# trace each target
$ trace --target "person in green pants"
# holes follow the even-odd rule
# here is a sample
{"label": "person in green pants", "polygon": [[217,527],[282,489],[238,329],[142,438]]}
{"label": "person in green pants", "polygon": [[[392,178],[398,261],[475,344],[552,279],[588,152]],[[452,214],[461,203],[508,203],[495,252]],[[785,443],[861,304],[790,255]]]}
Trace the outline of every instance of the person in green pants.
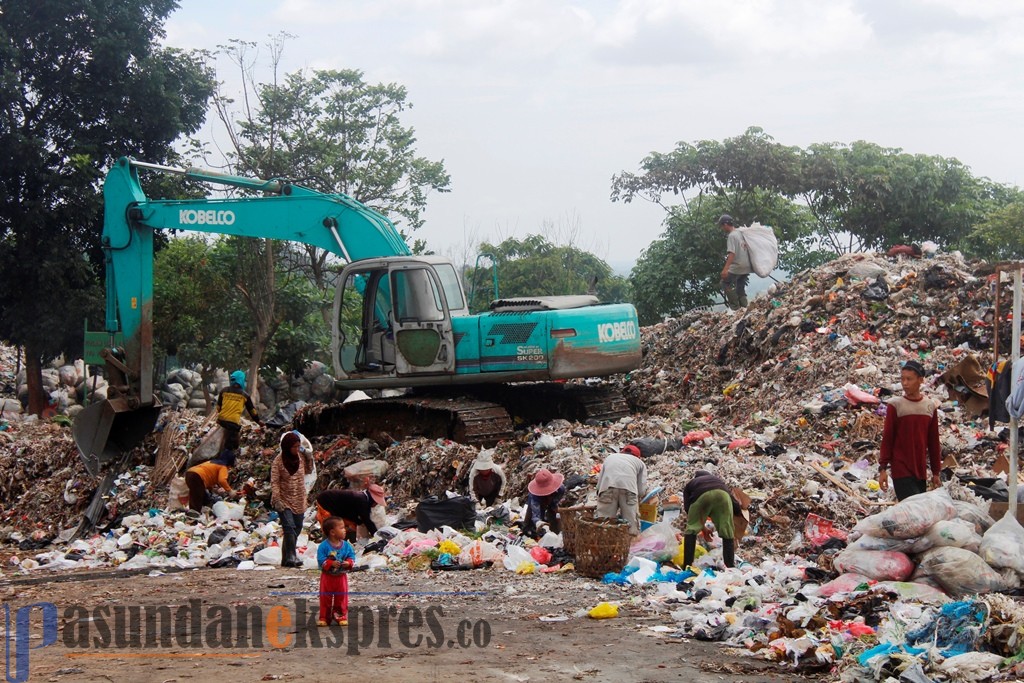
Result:
{"label": "person in green pants", "polygon": [[684,539],[684,568],[692,564],[696,549],[697,534],[704,529],[705,521],[709,516],[723,542],[723,557],[725,565],[730,568],[735,566],[735,545],[734,516],[742,514],[740,503],[735,499],[722,479],[701,469],[684,487],[683,502],[687,517]]}

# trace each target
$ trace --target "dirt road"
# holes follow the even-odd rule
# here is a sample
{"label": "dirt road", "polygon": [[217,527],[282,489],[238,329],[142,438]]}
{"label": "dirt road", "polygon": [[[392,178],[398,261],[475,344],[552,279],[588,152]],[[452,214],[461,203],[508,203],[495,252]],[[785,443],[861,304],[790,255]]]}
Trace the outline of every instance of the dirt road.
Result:
{"label": "dirt road", "polygon": [[[275,569],[267,571],[197,570],[158,576],[118,575],[116,571],[29,581],[15,578],[0,583],[0,594],[10,609],[8,638],[13,650],[30,656],[8,659],[8,675],[22,676],[27,667],[30,681],[306,681],[341,680],[356,673],[367,680],[428,682],[433,681],[779,681],[794,680],[794,674],[762,660],[738,655],[718,645],[667,638],[649,628],[672,622],[638,606],[638,593],[624,593],[572,575],[517,576],[499,569],[428,574],[403,571],[352,574],[349,626],[316,628],[317,578],[315,572]],[[618,618],[598,621],[575,615],[605,599],[625,602]],[[24,609],[35,602],[53,605]]]}

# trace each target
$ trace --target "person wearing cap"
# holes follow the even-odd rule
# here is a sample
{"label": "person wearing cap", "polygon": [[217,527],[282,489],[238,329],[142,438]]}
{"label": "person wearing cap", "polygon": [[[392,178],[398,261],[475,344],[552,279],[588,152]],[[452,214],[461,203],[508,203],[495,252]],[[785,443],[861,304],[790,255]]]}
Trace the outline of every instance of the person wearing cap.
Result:
{"label": "person wearing cap", "polygon": [[639,522],[639,498],[646,494],[647,466],[641,459],[641,453],[637,445],[629,444],[621,449],[621,452],[611,454],[605,458],[598,477],[597,486],[598,497],[595,516],[608,518],[621,517],[629,525],[630,533],[636,535],[640,533]]}
{"label": "person wearing cap", "polygon": [[357,529],[359,525],[365,526],[370,537],[376,534],[378,528],[372,517],[373,506],[386,507],[385,491],[379,484],[372,484],[365,490],[341,489],[328,489],[320,493],[316,499],[317,509],[317,520],[322,524],[327,517],[333,516],[342,518],[345,522],[347,532],[346,536],[351,543],[357,539]]}
{"label": "person wearing cap", "polygon": [[245,390],[246,386],[246,377],[244,371],[236,370],[229,375],[229,386],[220,393],[217,400],[217,422],[225,431],[224,450],[238,450],[240,443],[241,417],[245,410],[257,425],[262,425],[251,399]]}
{"label": "person wearing cap", "polygon": [[560,533],[560,527],[557,511],[560,503],[566,492],[564,485],[564,475],[552,472],[546,468],[542,468],[534,476],[528,485],[528,497],[525,515],[523,521],[523,533],[534,538],[538,537],[538,524],[545,522],[554,533]]}
{"label": "person wearing cap", "polygon": [[730,309],[735,310],[747,307],[748,303],[746,288],[752,268],[749,254],[743,236],[736,228],[732,217],[724,213],[718,220],[718,225],[727,236],[727,256],[721,274],[720,280],[726,304]]}
{"label": "person wearing cap", "polygon": [[912,360],[904,364],[899,375],[904,394],[888,401],[880,450],[878,483],[881,490],[888,490],[890,468],[893,487],[898,501],[927,491],[927,475],[930,467],[932,488],[941,487],[940,476],[942,457],[938,428],[938,403],[924,397],[921,390],[926,371],[920,362]]}
{"label": "person wearing cap", "polygon": [[705,470],[699,470],[691,480],[685,485],[683,493],[683,506],[686,513],[686,525],[684,533],[684,549],[683,568],[689,567],[693,561],[696,550],[697,534],[704,530],[706,520],[710,518],[723,544],[723,560],[727,568],[735,567],[735,534],[734,517],[742,515],[742,507],[721,478]]}
{"label": "person wearing cap", "polygon": [[228,479],[229,468],[233,467],[236,461],[235,451],[225,450],[217,457],[189,468],[186,472],[184,477],[189,493],[189,509],[199,513],[209,502],[209,492],[218,487],[229,494],[234,494],[234,490],[230,485]]}
{"label": "person wearing cap", "polygon": [[474,502],[482,502],[488,507],[493,506],[499,497],[503,494],[506,480],[502,467],[494,463],[493,458],[494,449],[481,450],[472,466],[469,475],[470,494]]}
{"label": "person wearing cap", "polygon": [[281,567],[299,567],[303,564],[296,554],[297,538],[302,529],[304,517],[307,506],[305,482],[305,468],[303,459],[300,454],[300,438],[296,432],[287,432],[281,440],[280,451],[271,464],[271,506],[278,511],[283,533]]}

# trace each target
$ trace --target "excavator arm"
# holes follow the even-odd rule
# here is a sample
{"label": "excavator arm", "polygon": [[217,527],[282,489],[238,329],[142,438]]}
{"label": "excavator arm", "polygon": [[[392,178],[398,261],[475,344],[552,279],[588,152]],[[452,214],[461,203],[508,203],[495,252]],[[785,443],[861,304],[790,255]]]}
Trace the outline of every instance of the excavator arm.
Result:
{"label": "excavator arm", "polygon": [[[153,230],[176,229],[299,242],[319,247],[349,262],[371,257],[409,256],[410,250],[393,224],[385,217],[344,194],[326,194],[279,180],[244,178],[201,169],[181,169],[120,158],[108,173],[104,186],[105,217],[102,238],[106,276],[105,331],[123,333],[124,348],[106,348],[103,353],[111,389],[108,400],[88,406],[76,418],[72,432],[88,471],[97,477],[106,468],[108,478],[122,468],[130,450],[152,431],[161,408],[153,387]],[[141,169],[170,173],[262,194],[221,199],[153,200],[145,196],[137,173]],[[110,485],[104,480],[87,512],[85,522],[94,524],[102,509],[101,495]]]}

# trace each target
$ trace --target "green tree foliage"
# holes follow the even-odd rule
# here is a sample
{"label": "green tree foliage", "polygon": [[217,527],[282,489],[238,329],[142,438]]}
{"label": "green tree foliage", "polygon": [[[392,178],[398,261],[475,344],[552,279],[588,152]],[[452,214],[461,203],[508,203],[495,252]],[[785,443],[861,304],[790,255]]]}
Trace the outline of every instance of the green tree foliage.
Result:
{"label": "green tree foliage", "polygon": [[965,252],[993,261],[1024,260],[1024,192],[1014,189],[1005,202],[1000,204],[975,226],[971,234],[964,242]]}
{"label": "green tree foliage", "polygon": [[[628,285],[624,277],[615,275],[608,264],[594,255],[572,245],[556,245],[543,235],[530,235],[521,240],[511,237],[496,245],[485,243],[480,246],[480,251],[491,255],[498,271],[500,292],[502,298],[575,294],[585,294],[590,290],[591,282],[596,277],[596,294],[603,302],[619,302],[628,300]],[[493,295],[491,270],[482,266],[478,269],[469,269],[467,273],[470,289],[474,289],[474,301],[470,302],[471,310],[484,310]]]}
{"label": "green tree foliage", "polygon": [[252,359],[252,341],[257,335],[251,308],[254,300],[274,302],[266,317],[273,329],[269,335],[273,340],[263,352],[264,364],[299,373],[309,360],[328,362],[329,334],[319,313],[317,292],[303,272],[287,268],[292,261],[288,245],[269,243],[281,252],[277,256],[276,287],[273,298],[258,294],[259,280],[248,280],[243,274],[251,268],[253,259],[266,258],[259,250],[250,250],[255,245],[262,249],[267,241],[224,237],[209,241],[198,236],[171,240],[157,255],[154,266],[154,335],[157,348],[176,350],[182,363],[199,365],[207,382],[216,368],[246,367]]}
{"label": "green tree foliage", "polygon": [[0,146],[6,158],[0,169],[0,289],[5,293],[0,306],[0,339],[25,347],[31,411],[37,413],[44,407],[40,373],[42,361],[61,352],[79,352],[83,317],[98,309],[97,271],[102,267],[100,182],[103,170],[124,153],[159,162],[172,158],[171,144],[183,133],[194,133],[202,122],[214,84],[201,56],[159,46],[164,20],[177,5],[173,0],[144,0],[114,3],[91,0],[5,0],[0,9]]}
{"label": "green tree foliage", "polygon": [[981,219],[985,207],[983,183],[972,176],[968,168],[955,159],[924,155],[912,155],[899,150],[860,141],[848,145],[830,144],[811,145],[803,154],[801,191],[798,196],[804,200],[817,220],[816,232],[834,253],[883,249],[894,244],[906,244],[931,240],[944,247],[953,244],[967,236],[972,225]]}
{"label": "green tree foliage", "polygon": [[714,223],[718,213],[730,213],[740,226],[755,221],[772,226],[780,243],[780,267],[793,273],[848,251],[880,248],[893,244],[932,240],[945,247],[963,241],[995,201],[984,184],[955,159],[913,154],[864,142],[815,144],[805,149],[778,144],[760,128],[752,127],[739,136],[719,141],[680,142],[671,153],[652,153],[641,162],[641,173],[623,172],[613,178],[611,200],[628,202],[638,198],[658,203],[666,210],[665,232],[645,251],[630,277],[635,301],[643,322],[714,302],[726,242]]}
{"label": "green tree foliage", "polygon": [[[244,93],[240,103],[222,93],[215,98],[216,112],[232,140],[227,161],[232,172],[242,175],[286,178],[325,192],[346,194],[374,208],[410,231],[420,227],[429,191],[448,191],[450,180],[442,162],[431,161],[416,154],[414,129],[401,124],[402,113],[410,107],[405,87],[395,84],[367,84],[358,70],[316,70],[279,76],[279,66],[286,34],[279,35],[269,43],[270,80],[260,83],[255,74],[258,55],[255,43],[233,41],[223,49],[240,71]],[[256,278],[264,283],[247,295],[247,307],[254,316],[253,352],[249,366],[253,370],[261,364],[262,351],[271,348],[281,323],[272,312],[279,308],[273,300],[284,283],[267,279],[282,272],[276,263],[280,248],[264,244],[238,248],[241,255],[253,251],[243,278],[235,282],[236,288],[251,289]],[[290,259],[289,270],[304,269],[319,294],[321,316],[325,322],[329,320],[335,275],[340,265],[329,253],[308,245],[294,245],[306,257]],[[412,251],[423,251],[423,244],[416,244]],[[296,333],[292,341],[304,337]]]}

